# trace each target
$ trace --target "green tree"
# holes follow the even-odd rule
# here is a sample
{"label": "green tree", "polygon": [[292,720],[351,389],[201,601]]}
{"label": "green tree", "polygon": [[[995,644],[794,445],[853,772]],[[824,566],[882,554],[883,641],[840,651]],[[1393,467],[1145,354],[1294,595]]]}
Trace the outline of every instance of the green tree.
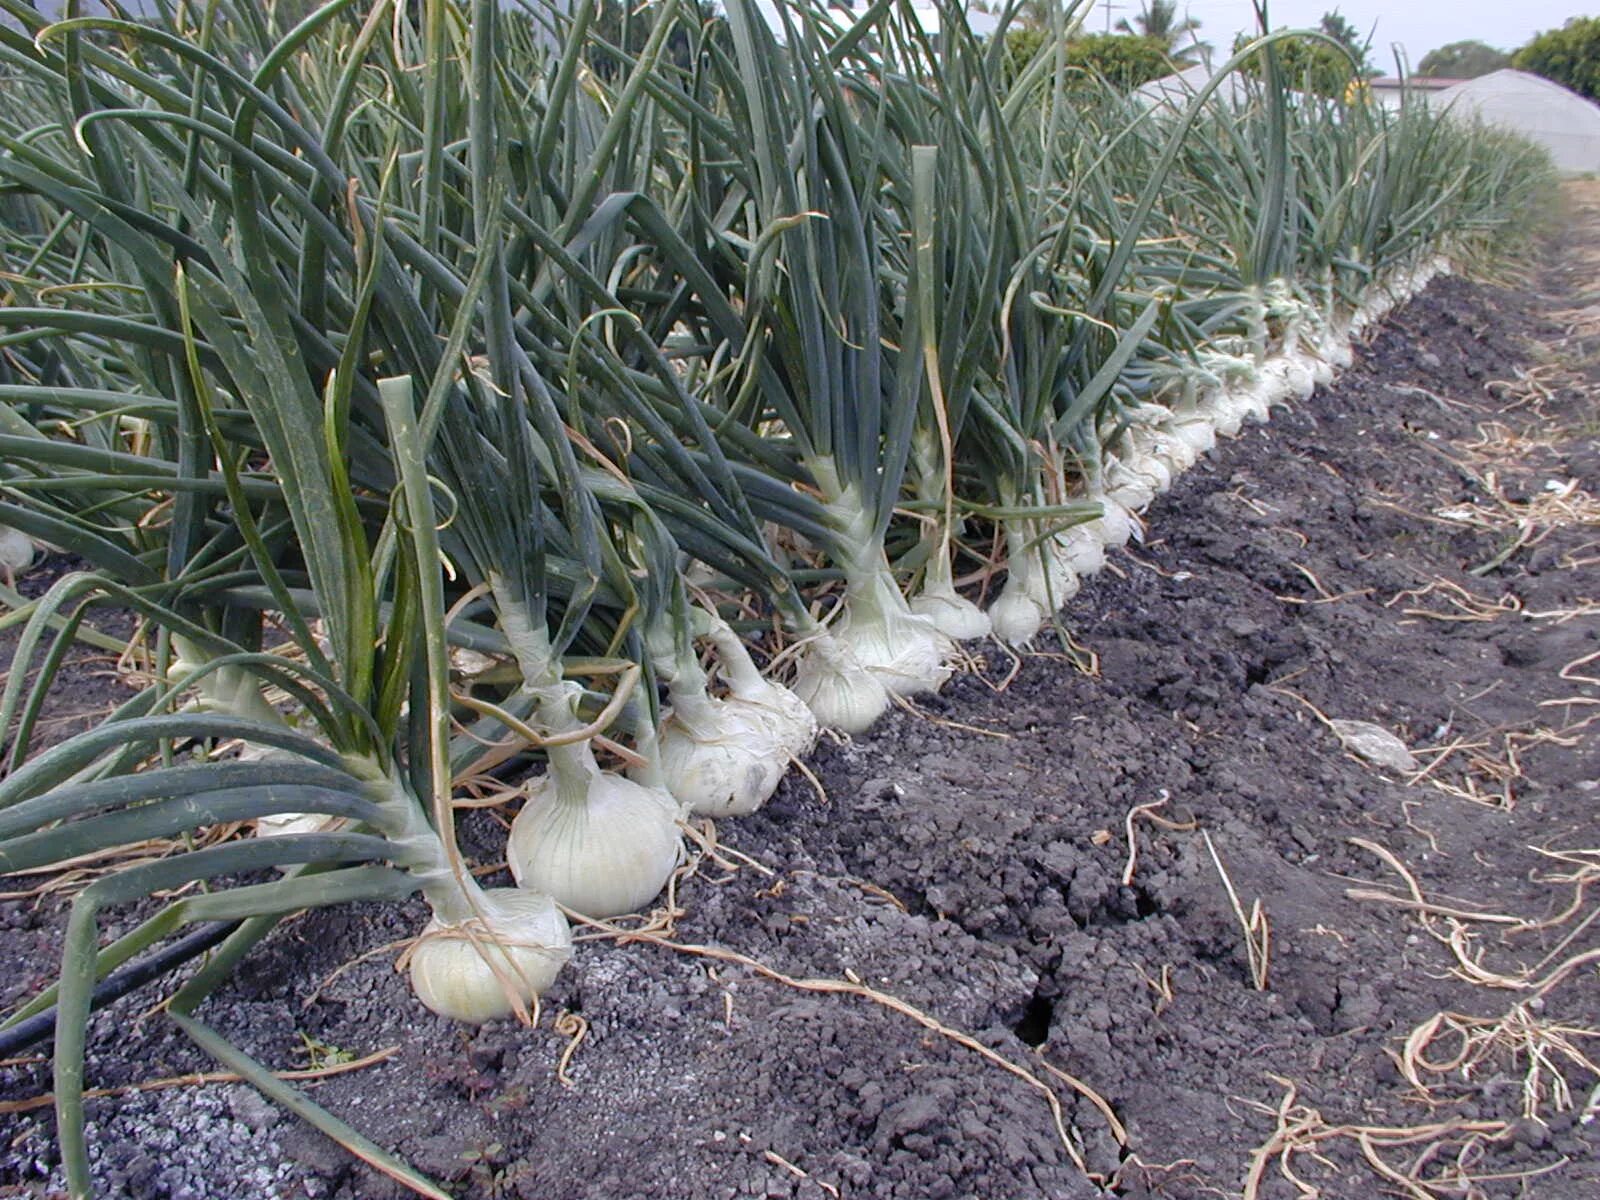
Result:
{"label": "green tree", "polygon": [[1370,78],[1380,73],[1371,64],[1369,58],[1371,46],[1370,38],[1363,37],[1352,23],[1336,10],[1324,13],[1319,22],[1319,30],[1336,41],[1346,49],[1359,65],[1359,73],[1362,78]]}
{"label": "green tree", "polygon": [[1512,65],[1517,69],[1535,73],[1562,85],[1592,100],[1600,100],[1600,18],[1572,18],[1560,29],[1540,33],[1512,55]]}
{"label": "green tree", "polygon": [[[1025,30],[1043,33],[1052,29],[1058,10],[1066,20],[1065,35],[1071,39],[1081,33],[1086,13],[1080,10],[1066,12],[1062,0],[1024,0],[1018,10],[1017,16],[1012,26],[1013,30]],[[1002,0],[993,0],[986,8],[981,6],[987,0],[979,0],[979,10],[998,14],[1005,6]]]}
{"label": "green tree", "polygon": [[1067,47],[1067,63],[1069,68],[1099,75],[1121,90],[1128,90],[1169,73],[1173,64],[1165,45],[1154,37],[1117,34],[1086,35],[1070,41]]}
{"label": "green tree", "polygon": [[1193,65],[1212,47],[1197,37],[1201,22],[1189,16],[1187,12],[1179,19],[1177,0],[1148,0],[1131,24],[1125,18],[1117,21],[1117,27],[1122,33],[1156,39],[1162,44],[1167,55],[1180,65]]}
{"label": "green tree", "polygon": [[1013,80],[1033,59],[1047,41],[1048,35],[1043,29],[1027,25],[1011,29],[1006,34],[1005,71],[1007,82]]}
{"label": "green tree", "polygon": [[[1155,38],[1116,34],[1098,34],[1069,38],[1065,43],[1066,67],[1087,87],[1093,87],[1092,77],[1099,76],[1118,89],[1126,91],[1169,73],[1174,65],[1161,42]],[[1049,43],[1048,32],[1033,28],[1024,28],[1007,34],[1008,69],[1013,76]]]}
{"label": "green tree", "polygon": [[[1289,87],[1332,97],[1345,97],[1353,80],[1375,74],[1363,64],[1359,70],[1353,67],[1350,59],[1343,50],[1322,39],[1305,37],[1293,37],[1274,43],[1273,47],[1281,73]],[[1259,52],[1243,68],[1259,78],[1264,72]],[[1255,37],[1241,33],[1235,40],[1234,53],[1241,52]]]}
{"label": "green tree", "polygon": [[1324,13],[1319,22],[1319,30],[1338,41],[1346,47],[1358,61],[1365,62],[1368,48],[1367,39],[1363,38],[1356,27],[1336,9]]}
{"label": "green tree", "polygon": [[1417,74],[1422,77],[1468,79],[1477,77],[1511,65],[1511,54],[1476,40],[1462,40],[1434,49],[1424,56],[1418,66]]}

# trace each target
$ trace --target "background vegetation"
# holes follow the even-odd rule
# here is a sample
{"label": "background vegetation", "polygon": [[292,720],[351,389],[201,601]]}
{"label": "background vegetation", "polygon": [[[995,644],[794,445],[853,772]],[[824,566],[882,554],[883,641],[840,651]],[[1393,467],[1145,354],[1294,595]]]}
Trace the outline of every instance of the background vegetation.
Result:
{"label": "background vegetation", "polygon": [[1544,76],[1592,100],[1600,100],[1600,17],[1578,17],[1570,20],[1559,29],[1541,33],[1512,55],[1511,66]]}

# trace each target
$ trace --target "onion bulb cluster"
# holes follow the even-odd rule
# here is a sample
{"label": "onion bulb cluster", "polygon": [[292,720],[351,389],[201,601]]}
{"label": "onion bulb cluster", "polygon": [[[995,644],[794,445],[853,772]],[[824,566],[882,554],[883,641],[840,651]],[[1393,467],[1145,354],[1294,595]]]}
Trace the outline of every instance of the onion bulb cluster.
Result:
{"label": "onion bulb cluster", "polygon": [[802,631],[805,641],[792,688],[822,724],[853,733],[865,731],[887,707],[891,698],[938,690],[950,674],[951,641],[930,616],[912,611],[889,566],[872,514],[863,503],[857,486],[841,484],[832,461],[825,459],[810,464],[825,495],[830,497],[826,506],[839,535],[835,555],[845,583],[844,595],[832,623],[825,630],[814,626]]}
{"label": "onion bulb cluster", "polygon": [[763,677],[735,632],[719,618],[703,613],[729,690],[726,699],[709,695],[704,674],[692,662],[676,672],[669,684],[670,710],[661,726],[657,747],[662,782],[687,812],[712,818],[747,815],[757,809],[775,791],[790,762],[808,751],[816,738],[817,720],[805,703],[791,691]]}

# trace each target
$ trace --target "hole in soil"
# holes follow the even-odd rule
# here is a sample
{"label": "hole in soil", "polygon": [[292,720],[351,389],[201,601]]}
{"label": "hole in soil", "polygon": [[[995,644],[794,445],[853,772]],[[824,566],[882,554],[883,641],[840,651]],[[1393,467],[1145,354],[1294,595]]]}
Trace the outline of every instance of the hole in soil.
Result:
{"label": "hole in soil", "polygon": [[1020,1040],[1032,1047],[1038,1047],[1046,1041],[1053,1016],[1053,1002],[1035,992],[1030,999],[1019,1022],[1012,1029]]}
{"label": "hole in soil", "polygon": [[[1132,1196],[1137,1186],[1139,1195],[1150,1195],[1148,1188],[1148,1171],[1144,1172],[1146,1179],[1139,1181],[1123,1181],[1120,1168],[1109,1185],[1108,1194],[1115,1196]],[[1119,1167],[1126,1165],[1134,1156],[1132,1149],[1126,1146],[1120,1146],[1117,1151]],[[1142,1165],[1135,1161],[1135,1166]]]}
{"label": "hole in soil", "polygon": [[1089,915],[1079,911],[1071,896],[1068,884],[1058,884],[1056,889],[1061,898],[1063,906],[1067,911],[1069,917],[1077,929],[1084,930],[1088,928],[1090,923]]}
{"label": "hole in soil", "polygon": [[1156,914],[1160,911],[1160,906],[1144,887],[1134,887],[1134,894],[1136,911],[1138,919],[1144,919]]}

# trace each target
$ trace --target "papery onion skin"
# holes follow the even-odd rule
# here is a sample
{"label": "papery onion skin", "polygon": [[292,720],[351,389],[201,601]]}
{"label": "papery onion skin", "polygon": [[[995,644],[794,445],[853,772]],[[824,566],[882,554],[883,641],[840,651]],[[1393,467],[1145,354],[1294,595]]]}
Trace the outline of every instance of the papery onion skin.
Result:
{"label": "papery onion skin", "polygon": [[1105,493],[1123,507],[1132,512],[1142,511],[1153,501],[1156,491],[1151,481],[1144,475],[1131,469],[1126,463],[1116,458],[1109,458],[1105,470]]}
{"label": "papery onion skin", "polygon": [[[1023,644],[1031,640],[1059,607],[1076,594],[1081,586],[1080,577],[1063,555],[1058,537],[1053,534],[1032,545],[1028,530],[1032,523],[1020,523],[1007,534],[1013,555],[1007,560],[1008,576],[1000,594],[990,606],[988,612],[995,634],[1011,645]],[[1095,548],[1103,558],[1103,549],[1096,544]]]}
{"label": "papery onion skin", "polygon": [[[841,717],[857,725],[873,703],[869,691],[857,697],[848,677],[855,664],[874,675],[889,694],[903,696],[938,690],[952,673],[947,661],[954,647],[929,618],[912,613],[887,560],[874,512],[865,505],[856,484],[843,485],[832,458],[821,458],[809,462],[839,537],[830,554],[845,581],[845,593],[837,615],[829,628],[833,640],[845,653],[845,657],[803,663],[794,687],[825,725]],[[815,643],[806,650],[805,659],[812,660],[819,647]],[[842,683],[826,679],[829,675],[845,677]]]}
{"label": "papery onion skin", "polygon": [[1125,464],[1129,471],[1143,479],[1153,493],[1160,494],[1170,490],[1173,478],[1172,468],[1160,458],[1152,454],[1130,455]]}
{"label": "papery onion skin", "polygon": [[717,650],[723,675],[728,684],[731,697],[747,704],[761,713],[773,730],[778,745],[787,758],[796,758],[808,752],[814,744],[818,729],[817,719],[802,699],[790,689],[764,677],[733,629],[718,618],[713,620],[709,635]]}
{"label": "papery onion skin", "polygon": [[[1058,604],[1075,594],[1081,578],[1095,574],[1105,566],[1105,543],[1082,525],[1068,529],[1052,540],[1054,544],[1052,548],[1059,564],[1052,578],[1053,591]],[[1068,571],[1074,579],[1074,585],[1064,585]],[[1071,586],[1071,593],[1063,594],[1064,586]]]}
{"label": "papery onion skin", "polygon": [[1080,526],[1089,535],[1095,538],[1106,550],[1115,549],[1141,537],[1141,529],[1133,513],[1103,491],[1094,491],[1087,498],[1101,505],[1102,515]]}
{"label": "papery onion skin", "polygon": [[778,745],[788,758],[796,758],[808,753],[815,743],[818,731],[817,719],[808,706],[790,688],[764,680],[765,687],[759,691],[735,688],[732,695],[760,710],[773,730]]}
{"label": "papery onion skin", "polygon": [[259,838],[292,836],[332,831],[345,827],[344,819],[323,814],[290,812],[274,814],[257,818],[254,834]]}
{"label": "papery onion skin", "polygon": [[1217,393],[1203,406],[1219,437],[1233,438],[1239,435],[1248,411],[1248,404],[1239,393],[1231,390]]}
{"label": "papery onion skin", "polygon": [[948,641],[929,618],[908,611],[894,617],[885,629],[868,629],[858,622],[839,631],[839,636],[868,671],[875,675],[889,694],[905,696],[937,691],[952,673],[946,660],[949,652]]}
{"label": "papery onion skin", "polygon": [[930,618],[912,613],[886,568],[860,583],[847,588],[843,613],[830,629],[837,641],[867,670],[875,675],[891,695],[911,695],[938,690],[952,673],[947,661],[953,648]]}
{"label": "papery onion skin", "polygon": [[1176,435],[1164,429],[1150,429],[1134,442],[1145,448],[1149,456],[1167,467],[1170,478],[1190,468],[1198,458],[1197,451]]}
{"label": "papery onion skin", "polygon": [[1197,458],[1210,452],[1216,446],[1217,432],[1211,421],[1199,416],[1175,419],[1171,425],[1173,435],[1185,444]]}

